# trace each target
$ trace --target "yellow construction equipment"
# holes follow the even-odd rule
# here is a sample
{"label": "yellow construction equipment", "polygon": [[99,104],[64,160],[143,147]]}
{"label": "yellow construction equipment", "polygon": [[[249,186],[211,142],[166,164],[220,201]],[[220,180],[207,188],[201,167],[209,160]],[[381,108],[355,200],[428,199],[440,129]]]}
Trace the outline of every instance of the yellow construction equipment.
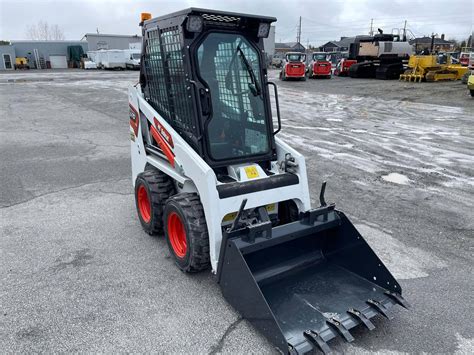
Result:
{"label": "yellow construction equipment", "polygon": [[26,57],[16,57],[15,64],[15,69],[29,69],[28,60]]}
{"label": "yellow construction equipment", "polygon": [[400,75],[400,80],[417,82],[426,81],[430,82],[446,80],[459,80],[467,72],[468,68],[457,64],[451,64],[451,58],[448,56],[447,64],[439,64],[437,55],[412,55],[409,59],[408,68],[405,73]]}
{"label": "yellow construction equipment", "polygon": [[469,90],[472,97],[474,97],[474,72],[472,72],[469,77],[467,85]]}

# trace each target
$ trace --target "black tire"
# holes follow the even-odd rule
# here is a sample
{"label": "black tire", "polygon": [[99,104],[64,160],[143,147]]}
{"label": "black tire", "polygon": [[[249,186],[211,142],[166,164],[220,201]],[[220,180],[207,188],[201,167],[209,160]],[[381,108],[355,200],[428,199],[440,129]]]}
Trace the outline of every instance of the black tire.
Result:
{"label": "black tire", "polygon": [[[169,176],[155,169],[151,169],[140,173],[137,177],[135,185],[135,199],[137,211],[141,225],[146,232],[151,235],[163,234],[163,214],[165,203],[175,192],[175,189],[173,181]],[[139,195],[142,194],[142,188],[146,191],[149,207],[148,217],[144,212],[143,207],[146,203],[142,205]]]}
{"label": "black tire", "polygon": [[[166,239],[170,252],[173,256],[178,267],[185,272],[198,272],[206,269],[210,266],[209,243],[208,231],[203,208],[198,195],[194,193],[180,193],[170,198],[166,203],[163,218]],[[181,243],[185,239],[185,246]]]}
{"label": "black tire", "polygon": [[470,93],[471,97],[474,97],[474,90],[470,90]]}

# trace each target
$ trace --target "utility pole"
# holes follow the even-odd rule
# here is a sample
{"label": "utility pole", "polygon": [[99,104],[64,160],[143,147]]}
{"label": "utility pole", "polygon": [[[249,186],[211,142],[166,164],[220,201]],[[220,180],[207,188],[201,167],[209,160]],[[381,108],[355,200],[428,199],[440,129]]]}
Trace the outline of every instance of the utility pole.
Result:
{"label": "utility pole", "polygon": [[407,21],[406,19],[404,23],[403,34],[403,41],[405,42],[407,40],[406,35],[406,31]]}
{"label": "utility pole", "polygon": [[299,18],[299,23],[297,33],[297,43],[300,44],[301,36],[301,15]]}
{"label": "utility pole", "polygon": [[369,35],[372,36],[373,36],[373,17],[371,20],[370,30]]}

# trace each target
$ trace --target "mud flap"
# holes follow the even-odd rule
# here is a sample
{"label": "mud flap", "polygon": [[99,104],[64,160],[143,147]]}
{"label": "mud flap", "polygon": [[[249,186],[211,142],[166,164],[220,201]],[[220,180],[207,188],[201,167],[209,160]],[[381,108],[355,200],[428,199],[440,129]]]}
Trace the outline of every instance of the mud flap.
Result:
{"label": "mud flap", "polygon": [[392,317],[391,307],[396,304],[409,307],[402,297],[400,286],[345,215],[330,205],[303,214],[298,221],[272,228],[270,224],[245,227],[225,235],[222,243],[217,276],[224,298],[249,321],[279,349],[285,353],[304,353],[317,349],[325,353],[330,351],[327,342],[338,335],[350,342],[354,339],[348,330],[360,324],[371,330],[375,328],[370,319],[379,314],[388,318]]}

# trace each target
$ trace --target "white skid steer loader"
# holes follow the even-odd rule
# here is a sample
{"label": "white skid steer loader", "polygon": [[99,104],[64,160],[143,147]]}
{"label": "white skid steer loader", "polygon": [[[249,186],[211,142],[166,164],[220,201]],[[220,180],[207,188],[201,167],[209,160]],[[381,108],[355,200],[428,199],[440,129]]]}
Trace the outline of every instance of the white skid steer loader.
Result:
{"label": "white skid steer loader", "polygon": [[[354,340],[348,330],[359,324],[374,329],[371,318],[379,314],[392,319],[391,307],[397,304],[407,307],[400,286],[343,213],[324,201],[324,183],[320,195],[321,206],[311,209],[304,157],[276,136],[281,127],[276,84],[267,81],[263,43],[275,18],[192,8],[154,19],[144,12],[141,22],[143,38],[141,60],[140,83],[129,89],[131,150],[133,179],[138,214],[142,227],[150,234],[164,234],[177,266],[185,272],[196,272],[211,267],[226,299],[283,353],[303,353],[317,349],[329,353],[327,341],[339,335],[348,341]],[[270,86],[274,92],[277,115],[274,128],[270,99]]]}

